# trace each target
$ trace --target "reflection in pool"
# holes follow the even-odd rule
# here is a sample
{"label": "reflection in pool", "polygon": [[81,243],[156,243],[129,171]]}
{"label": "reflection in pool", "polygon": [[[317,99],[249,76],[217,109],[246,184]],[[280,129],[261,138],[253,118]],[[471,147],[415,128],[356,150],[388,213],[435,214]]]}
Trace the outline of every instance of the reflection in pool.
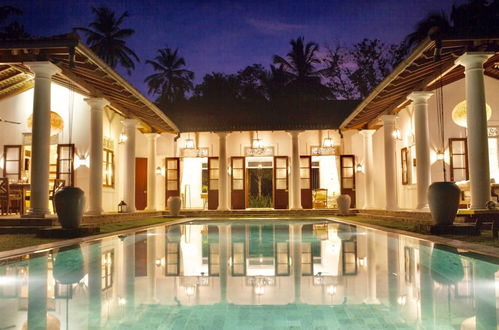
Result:
{"label": "reflection in pool", "polygon": [[133,233],[85,242],[80,245],[39,252],[0,261],[0,329],[192,329],[279,328],[364,329],[369,328],[416,329],[496,329],[497,323],[499,288],[499,269],[497,260],[479,260],[462,251],[409,237],[331,221],[255,221],[250,223],[241,221],[223,222],[219,220],[153,227]]}

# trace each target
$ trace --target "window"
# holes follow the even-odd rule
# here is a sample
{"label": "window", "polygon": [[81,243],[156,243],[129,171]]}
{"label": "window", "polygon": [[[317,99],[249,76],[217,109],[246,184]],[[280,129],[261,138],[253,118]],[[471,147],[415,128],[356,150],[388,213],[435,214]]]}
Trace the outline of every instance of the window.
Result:
{"label": "window", "polygon": [[488,130],[489,161],[490,169],[490,178],[495,180],[495,183],[499,183],[499,127],[489,127]]}
{"label": "window", "polygon": [[74,144],[58,144],[57,149],[57,164],[56,175],[57,179],[65,180],[65,186],[74,186]]}
{"label": "window", "polygon": [[108,187],[114,187],[115,180],[114,179],[114,153],[113,151],[108,149],[104,149],[103,152],[103,186]]}
{"label": "window", "polygon": [[108,251],[104,253],[103,253],[101,257],[101,288],[103,291],[112,287],[113,285],[113,272],[114,252],[112,251]]}
{"label": "window", "polygon": [[410,160],[408,150],[408,148],[402,148],[401,151],[401,159],[402,173],[401,171],[402,177],[402,184],[404,185],[408,185],[409,183],[409,176]]}
{"label": "window", "polygon": [[467,138],[450,138],[449,141],[450,165],[450,181],[460,181],[469,180],[468,161]]}
{"label": "window", "polygon": [[21,145],[4,145],[4,162],[3,166],[4,166],[3,176],[9,179],[9,181],[19,181],[21,178]]}

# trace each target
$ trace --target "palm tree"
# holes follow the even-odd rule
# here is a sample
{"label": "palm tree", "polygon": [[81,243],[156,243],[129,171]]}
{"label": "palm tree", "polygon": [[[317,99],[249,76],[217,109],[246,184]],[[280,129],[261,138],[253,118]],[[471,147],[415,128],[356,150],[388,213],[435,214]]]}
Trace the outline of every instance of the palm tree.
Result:
{"label": "palm tree", "polygon": [[404,42],[409,48],[413,48],[428,36],[432,37],[433,35],[438,34],[448,33],[451,29],[451,25],[448,18],[443,11],[439,12],[430,12],[425,18],[421,20],[417,23],[414,31],[405,37]]}
{"label": "palm tree", "polygon": [[81,31],[85,33],[87,38],[86,42],[93,51],[111,67],[115,68],[119,65],[126,69],[129,75],[135,67],[134,60],[139,63],[139,59],[133,50],[126,46],[126,42],[124,39],[128,38],[136,32],[133,29],[120,27],[126,17],[130,17],[126,11],[116,19],[115,13],[106,7],[100,7],[98,8],[92,8],[92,12],[96,15],[96,19],[87,26],[90,28],[80,27],[74,28],[74,31]]}
{"label": "palm tree", "polygon": [[1,29],[0,34],[0,39],[16,39],[14,40],[22,39],[26,39],[30,37],[30,34],[25,30],[24,25],[23,25],[18,22],[12,22],[6,26]]}
{"label": "palm tree", "polygon": [[276,64],[289,79],[288,87],[290,87],[293,93],[314,95],[317,96],[323,96],[327,95],[327,89],[321,82],[320,73],[321,75],[321,70],[316,70],[316,65],[322,63],[316,54],[319,49],[319,45],[314,42],[309,42],[305,45],[303,37],[299,37],[295,40],[291,39],[290,44],[292,48],[290,52],[286,56],[286,58],[276,55],[273,56],[273,63]]}
{"label": "palm tree", "polygon": [[173,51],[169,48],[164,48],[162,49],[158,49],[158,54],[154,60],[147,60],[146,63],[151,65],[156,72],[146,77],[145,81],[148,85],[150,94],[154,94],[159,95],[158,99],[158,103],[163,103],[172,104],[185,98],[185,93],[193,89],[192,81],[194,77],[194,72],[182,68],[186,65],[184,58],[179,56],[177,48]]}

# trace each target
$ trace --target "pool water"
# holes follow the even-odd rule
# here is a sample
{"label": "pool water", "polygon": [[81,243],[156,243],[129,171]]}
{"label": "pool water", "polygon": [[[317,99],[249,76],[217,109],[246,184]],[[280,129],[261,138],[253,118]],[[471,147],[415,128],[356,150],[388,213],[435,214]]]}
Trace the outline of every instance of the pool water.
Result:
{"label": "pool water", "polygon": [[166,226],[154,226],[147,229],[70,246],[0,260],[0,329],[360,329],[497,329],[499,286],[499,260],[474,254],[410,237],[329,220],[312,220],[298,221],[253,219],[248,221],[220,220],[196,221]]}

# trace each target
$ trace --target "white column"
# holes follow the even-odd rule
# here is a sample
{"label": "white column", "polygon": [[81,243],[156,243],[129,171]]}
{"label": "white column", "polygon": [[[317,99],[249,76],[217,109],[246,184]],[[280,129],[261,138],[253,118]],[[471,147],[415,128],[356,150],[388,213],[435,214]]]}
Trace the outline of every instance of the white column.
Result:
{"label": "white column", "polygon": [[430,92],[420,91],[414,91],[408,97],[408,99],[412,100],[414,105],[415,140],[416,146],[416,154],[417,164],[416,168],[417,184],[417,209],[423,209],[428,207],[428,188],[431,182],[430,146],[428,122],[428,99],[434,94]]}
{"label": "white column", "polygon": [[88,214],[99,215],[103,212],[102,205],[102,194],[103,172],[103,117],[104,107],[110,103],[105,98],[88,98],[84,100],[90,105],[90,158],[89,181],[89,207]]}
{"label": "white column", "polygon": [[291,202],[290,209],[302,209],[301,200],[300,177],[300,165],[299,142],[299,137],[300,131],[288,131],[292,138],[292,148],[291,171],[291,183],[292,181],[291,190]]}
{"label": "white column", "polygon": [[364,208],[366,209],[375,207],[374,200],[374,179],[373,156],[373,144],[372,137],[376,130],[363,130],[359,132],[364,138],[363,142],[364,150],[365,183],[364,198],[365,203]]}
{"label": "white column", "polygon": [[368,295],[364,302],[367,304],[379,304],[380,302],[377,297],[377,283],[376,260],[376,245],[375,238],[376,232],[373,230],[366,230],[367,238],[367,266],[368,278],[367,282],[368,290]]}
{"label": "white column", "polygon": [[148,161],[147,184],[147,204],[146,211],[155,211],[157,207],[156,206],[156,157],[157,139],[160,135],[156,133],[147,133],[145,135],[148,140]]}
{"label": "white column", "polygon": [[392,134],[394,130],[394,125],[396,116],[392,115],[384,115],[380,117],[382,118],[384,125],[384,144],[385,148],[384,152],[385,162],[385,176],[386,192],[385,190],[386,198],[386,210],[394,210],[398,209],[397,197],[396,190],[396,167],[395,146],[395,142]]}
{"label": "white column", "polygon": [[225,132],[220,132],[216,134],[219,136],[219,201],[218,210],[224,211],[225,210],[229,210],[228,183],[227,164],[226,139],[228,134]]}
{"label": "white column", "polygon": [[31,195],[29,216],[36,217],[43,217],[49,213],[48,205],[49,199],[49,175],[50,153],[50,140],[51,118],[50,110],[51,104],[51,77],[55,74],[61,71],[57,66],[48,61],[46,62],[33,62],[25,63],[34,74],[33,122],[32,127],[31,186]]}
{"label": "white column", "polygon": [[127,135],[127,139],[125,145],[125,180],[124,200],[128,206],[128,212],[136,212],[135,203],[135,175],[136,159],[135,155],[136,143],[136,127],[139,120],[133,119],[126,119],[123,121],[125,128],[125,134]]}
{"label": "white column", "polygon": [[469,157],[469,168],[471,192],[471,209],[481,209],[486,208],[486,204],[490,199],[490,178],[487,127],[485,91],[483,65],[486,60],[494,54],[490,53],[478,53],[466,53],[462,55],[456,60],[456,64],[464,65],[465,69],[465,77],[467,108],[467,126],[468,140],[467,138]]}

